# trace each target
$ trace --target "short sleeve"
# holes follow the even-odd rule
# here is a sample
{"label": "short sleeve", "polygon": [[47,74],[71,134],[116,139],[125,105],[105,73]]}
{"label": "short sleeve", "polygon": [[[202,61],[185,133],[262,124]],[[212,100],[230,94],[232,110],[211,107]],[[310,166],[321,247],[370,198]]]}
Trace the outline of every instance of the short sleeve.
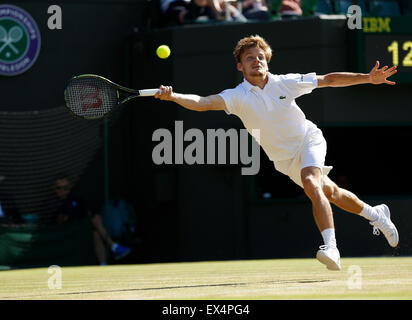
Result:
{"label": "short sleeve", "polygon": [[239,96],[238,91],[235,87],[235,89],[229,89],[225,90],[218,94],[221,96],[225,102],[226,107],[227,111],[224,111],[228,114],[231,114],[238,115],[239,111],[239,104],[237,103]]}
{"label": "short sleeve", "polygon": [[284,75],[280,75],[279,77],[282,83],[294,98],[296,98],[302,95],[311,93],[318,85],[317,80],[316,73],[312,72],[313,73],[304,74],[292,73]]}

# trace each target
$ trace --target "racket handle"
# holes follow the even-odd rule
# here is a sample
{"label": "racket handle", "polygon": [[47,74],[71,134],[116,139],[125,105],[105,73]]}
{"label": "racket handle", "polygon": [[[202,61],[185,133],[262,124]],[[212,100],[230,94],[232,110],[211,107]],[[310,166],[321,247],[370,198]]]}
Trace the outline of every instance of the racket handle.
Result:
{"label": "racket handle", "polygon": [[142,96],[153,96],[160,90],[158,89],[142,89],[144,90],[139,90],[139,95]]}

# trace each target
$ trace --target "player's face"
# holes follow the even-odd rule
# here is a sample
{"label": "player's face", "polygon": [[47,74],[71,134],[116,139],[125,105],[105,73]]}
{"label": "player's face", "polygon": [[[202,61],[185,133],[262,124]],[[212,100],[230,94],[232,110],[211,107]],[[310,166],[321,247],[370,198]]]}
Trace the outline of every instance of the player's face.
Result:
{"label": "player's face", "polygon": [[241,57],[241,61],[237,65],[238,70],[242,72],[246,78],[249,77],[259,77],[266,76],[268,69],[268,65],[264,51],[260,48],[257,47],[253,47],[246,50]]}
{"label": "player's face", "polygon": [[71,186],[70,187],[70,182],[66,179],[57,179],[55,185],[55,190],[58,197],[58,198],[63,200],[67,198],[70,192]]}

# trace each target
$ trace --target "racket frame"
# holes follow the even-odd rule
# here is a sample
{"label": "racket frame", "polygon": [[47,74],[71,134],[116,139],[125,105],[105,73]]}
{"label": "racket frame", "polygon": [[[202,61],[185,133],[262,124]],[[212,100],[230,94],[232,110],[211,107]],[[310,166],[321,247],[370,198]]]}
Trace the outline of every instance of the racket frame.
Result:
{"label": "racket frame", "polygon": [[[154,96],[160,89],[144,89],[140,90],[132,89],[122,86],[108,79],[98,75],[94,74],[83,74],[76,76],[72,77],[69,81],[64,92],[65,102],[65,106],[74,116],[90,120],[102,118],[113,111],[117,107],[135,98],[140,97]],[[88,79],[92,78],[101,80],[112,86],[116,91],[117,100],[117,104],[112,107],[108,112],[102,115],[96,116],[81,116],[76,114],[68,107],[66,97],[66,91],[71,82],[83,78],[88,78]],[[121,99],[121,91],[130,94],[125,99]]]}

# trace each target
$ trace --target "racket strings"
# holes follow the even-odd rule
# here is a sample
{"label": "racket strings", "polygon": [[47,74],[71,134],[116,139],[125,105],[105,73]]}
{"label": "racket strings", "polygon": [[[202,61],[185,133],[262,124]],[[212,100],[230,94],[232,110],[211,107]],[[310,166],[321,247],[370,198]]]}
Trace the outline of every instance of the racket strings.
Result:
{"label": "racket strings", "polygon": [[75,115],[86,118],[98,118],[102,117],[112,110],[111,109],[117,105],[118,101],[117,90],[109,84],[100,79],[94,78],[78,78],[71,81],[66,89],[65,96],[67,106]]}

